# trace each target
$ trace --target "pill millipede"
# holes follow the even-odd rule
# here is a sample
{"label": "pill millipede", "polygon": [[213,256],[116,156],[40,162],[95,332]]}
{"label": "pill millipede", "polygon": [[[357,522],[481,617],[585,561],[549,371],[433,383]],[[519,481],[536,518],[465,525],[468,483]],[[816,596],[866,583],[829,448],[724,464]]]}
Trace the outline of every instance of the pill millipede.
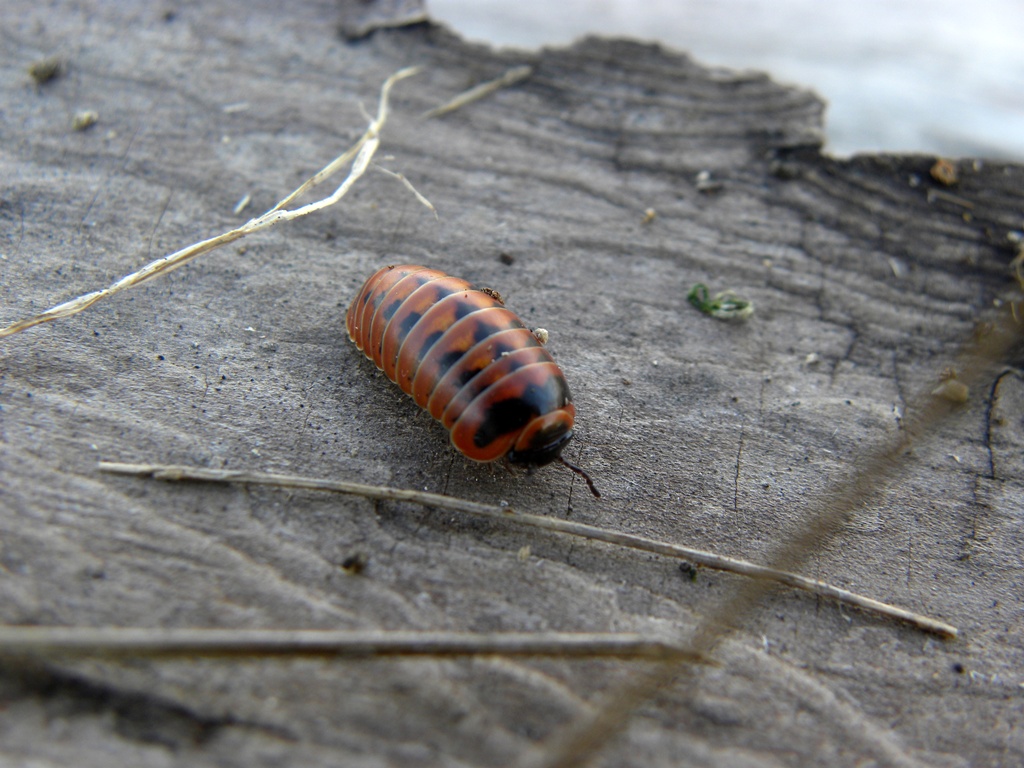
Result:
{"label": "pill millipede", "polygon": [[600,496],[590,475],[561,456],[573,436],[575,410],[566,377],[536,336],[515,313],[506,308],[497,291],[478,288],[466,281],[423,266],[401,265],[381,267],[363,285],[347,311],[346,322],[349,337],[366,356],[421,407],[448,430],[453,446],[469,459],[485,463],[505,458],[509,464],[531,470],[557,461],[582,477],[595,497]]}

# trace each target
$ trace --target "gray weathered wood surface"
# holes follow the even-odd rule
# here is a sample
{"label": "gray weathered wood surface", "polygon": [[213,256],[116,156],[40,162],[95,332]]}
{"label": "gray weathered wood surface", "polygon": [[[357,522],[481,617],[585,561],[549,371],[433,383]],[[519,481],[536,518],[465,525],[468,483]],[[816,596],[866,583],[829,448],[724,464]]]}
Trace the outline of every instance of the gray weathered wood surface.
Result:
{"label": "gray weathered wood surface", "polygon": [[[912,393],[929,388],[995,300],[1010,292],[1008,231],[1022,228],[1024,168],[964,161],[958,187],[942,188],[927,176],[933,158],[871,157],[840,163],[818,154],[823,105],[812,95],[757,75],[712,71],[661,48],[590,38],[567,50],[494,53],[424,24],[343,41],[334,2],[223,2],[178,8],[89,2],[59,7],[9,0],[2,20],[0,144],[0,324],[109,283],[154,257],[234,226],[272,203],[358,135],[385,76],[408,64],[424,65],[423,74],[398,86],[382,154],[437,205],[439,222],[385,175],[369,175],[339,207],[244,242],[66,320],[0,342],[0,621],[8,624],[504,630],[629,630],[682,639],[735,579],[706,571],[691,583],[669,561],[475,522],[410,506],[264,490],[157,483],[97,474],[97,460],[152,461],[284,471],[420,488],[575,519],[757,560],[799,524],[799,510],[855,468],[859,454],[894,434]],[[806,568],[808,574],[960,625],[963,638],[950,643],[794,593],[779,593],[721,650],[722,668],[698,671],[693,687],[663,692],[604,753],[605,765],[1009,765],[1024,761],[1024,661],[1021,456],[1024,379],[1009,367],[907,461],[900,478]],[[0,760],[41,765],[507,765],[588,708],[588,702],[636,669],[625,663],[566,661],[66,661],[0,676]],[[340,317],[357,287],[380,263],[425,262],[498,289],[529,324],[547,327],[578,402],[579,439],[569,453],[597,478],[606,498],[595,502],[570,474],[552,467],[528,478],[467,462],[448,448],[443,431],[394,388],[346,340]],[[530,80],[440,120],[416,116],[470,86],[525,62],[537,67]],[[696,313],[684,297],[695,281],[752,298],[757,312],[745,325],[716,322]],[[55,52],[69,61],[64,77],[37,89],[24,73],[31,61]],[[72,113],[96,109],[100,122],[83,133],[68,129]],[[370,560],[363,576],[346,576],[339,563],[357,551]],[[706,169],[721,189],[701,193],[695,176]],[[253,203],[241,217],[231,210],[245,193]]]}

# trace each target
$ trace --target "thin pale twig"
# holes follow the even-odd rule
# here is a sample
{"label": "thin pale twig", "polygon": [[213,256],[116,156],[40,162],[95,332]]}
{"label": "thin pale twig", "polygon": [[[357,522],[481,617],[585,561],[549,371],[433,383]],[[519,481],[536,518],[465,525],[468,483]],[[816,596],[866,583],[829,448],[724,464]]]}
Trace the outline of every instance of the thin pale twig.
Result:
{"label": "thin pale twig", "polygon": [[266,656],[270,655],[347,657],[420,656],[462,656],[485,655],[587,658],[609,657],[646,660],[680,658],[703,663],[684,648],[632,633],[579,633],[557,632],[519,633],[486,633],[431,631],[225,629],[190,628],[0,626],[0,655],[41,654],[71,656],[125,656]]}
{"label": "thin pale twig", "polygon": [[378,165],[377,170],[396,179],[402,183],[410,193],[414,195],[419,202],[430,210],[434,214],[435,220],[439,218],[437,211],[432,203],[416,189],[410,181],[402,174],[388,169]]}
{"label": "thin pale twig", "polygon": [[428,119],[446,114],[456,110],[468,104],[481,99],[501,89],[517,83],[529,77],[533,72],[533,68],[529,64],[509,69],[502,75],[495,79],[481,83],[463,92],[448,102],[422,114],[422,119]]}
{"label": "thin pale twig", "polygon": [[509,507],[494,506],[427,492],[291,475],[168,465],[101,462],[98,469],[110,473],[152,477],[161,480],[256,484],[358,495],[373,499],[403,501],[514,523],[689,561],[702,566],[758,579],[765,579],[803,590],[875,613],[909,623],[920,629],[946,637],[956,637],[957,629],[949,624],[884,603],[807,577],[704,551],[566,520],[518,512]]}
{"label": "thin pale twig", "polygon": [[[53,307],[42,313],[16,322],[0,330],[0,339],[44,323],[73,316],[83,311],[99,301],[180,267],[197,257],[249,235],[280,223],[304,216],[337,203],[364,174],[380,143],[379,134],[388,116],[388,102],[391,89],[395,83],[416,73],[418,68],[407,68],[395,73],[385,81],[382,87],[377,115],[356,143],[264,214],[249,221],[242,226],[156,259],[138,270],[121,278],[106,288],[88,293]],[[320,184],[350,163],[351,170],[335,192],[323,199],[292,210],[284,210],[298,196]]]}

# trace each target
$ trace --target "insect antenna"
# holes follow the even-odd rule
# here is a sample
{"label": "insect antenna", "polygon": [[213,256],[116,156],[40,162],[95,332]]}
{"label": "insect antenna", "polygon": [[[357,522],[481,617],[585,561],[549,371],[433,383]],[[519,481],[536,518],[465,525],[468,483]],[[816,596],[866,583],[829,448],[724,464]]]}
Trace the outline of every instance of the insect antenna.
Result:
{"label": "insect antenna", "polygon": [[588,473],[581,468],[569,462],[559,454],[558,460],[565,466],[575,473],[583,478],[587,484],[589,489],[595,498],[601,498],[601,495],[596,486],[593,480]]}

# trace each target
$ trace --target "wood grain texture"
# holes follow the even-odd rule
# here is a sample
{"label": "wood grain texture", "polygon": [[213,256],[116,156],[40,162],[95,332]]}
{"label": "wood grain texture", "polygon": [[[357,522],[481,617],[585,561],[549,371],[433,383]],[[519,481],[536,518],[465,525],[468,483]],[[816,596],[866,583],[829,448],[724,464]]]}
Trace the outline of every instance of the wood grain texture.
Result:
{"label": "wood grain texture", "polygon": [[[115,280],[153,257],[226,229],[268,206],[357,137],[384,77],[411,63],[425,72],[397,87],[382,151],[439,209],[438,222],[388,176],[368,176],[337,209],[270,231],[64,321],[4,341],[0,353],[0,620],[11,624],[640,632],[679,640],[736,578],[703,572],[691,583],[670,562],[395,505],[308,494],[154,483],[97,474],[95,461],[153,461],[291,472],[413,487],[555,515],[758,560],[868,447],[892,435],[913,393],[933,387],[961,341],[1010,288],[1008,231],[1022,228],[1024,168],[962,161],[958,187],[941,187],[928,176],[932,157],[864,157],[842,162],[819,155],[823,105],[814,95],[755,74],[710,70],[657,46],[593,39],[542,53],[491,52],[428,25],[378,32],[357,43],[339,37],[335,3],[219,3],[175,10],[85,2],[69,8],[10,0],[0,50],[5,118],[0,124],[0,323],[5,324]],[[1021,487],[1024,379],[1010,367],[907,460],[900,482],[882,491],[834,544],[811,561],[809,575],[951,621],[964,635],[952,645],[796,594],[780,593],[722,649],[723,666],[655,699],[605,755],[606,765],[980,765],[1024,761]],[[614,661],[195,661],[59,662],[0,675],[0,753],[5,761],[91,765],[509,765],[636,668]],[[553,468],[525,478],[467,462],[447,445],[445,433],[381,376],[345,338],[342,315],[358,286],[382,263],[422,262],[498,290],[529,325],[542,326],[576,396],[579,434],[569,456],[594,474],[606,498],[595,502],[570,474]],[[739,292],[757,307],[745,325],[716,322],[695,312],[684,297],[695,281]],[[536,67],[531,79],[441,119],[416,118],[464,89],[523,63]],[[24,70],[54,52],[67,59],[65,76],[36,89]],[[68,129],[72,114],[95,109],[100,121],[84,133]],[[369,557],[363,576],[346,576],[339,564],[356,551]],[[231,213],[243,194],[253,195],[246,215]],[[721,187],[700,192],[701,170]]]}

